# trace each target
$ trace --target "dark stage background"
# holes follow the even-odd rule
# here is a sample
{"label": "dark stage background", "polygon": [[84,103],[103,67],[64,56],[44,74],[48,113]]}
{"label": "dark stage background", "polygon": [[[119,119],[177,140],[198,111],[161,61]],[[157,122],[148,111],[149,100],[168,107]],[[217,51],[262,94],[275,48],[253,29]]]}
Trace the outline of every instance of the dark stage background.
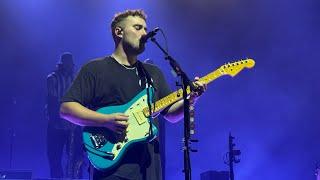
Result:
{"label": "dark stage background", "polygon": [[[227,150],[227,138],[230,131],[236,136],[235,143],[242,152],[241,161],[235,168],[236,180],[299,180],[314,179],[314,167],[320,159],[320,144],[319,97],[320,93],[319,72],[319,62],[320,0],[163,0],[159,1],[147,0],[67,0],[0,0],[0,39],[1,77],[0,169],[9,169],[10,129],[14,130],[16,134],[13,141],[13,169],[29,169],[33,171],[33,177],[49,177],[45,143],[47,122],[44,115],[44,110],[46,91],[46,76],[53,69],[62,52],[69,51],[73,53],[78,68],[92,58],[108,55],[114,50],[109,24],[114,13],[130,8],[142,8],[148,13],[149,29],[158,26],[164,29],[168,39],[170,52],[176,57],[190,76],[202,76],[230,61],[250,57],[256,59],[256,68],[242,72],[234,78],[223,77],[210,84],[208,90],[199,101],[196,107],[197,138],[201,141],[195,147],[200,151],[192,155],[193,179],[200,180],[200,173],[209,170],[227,170],[227,166],[223,163],[223,157]],[[183,179],[182,169],[183,165],[181,146],[183,122],[174,124],[166,123],[166,149],[167,161],[166,165],[167,179]],[[164,61],[161,52],[150,42],[141,59],[151,58],[165,73],[170,86],[174,89],[175,79],[171,75],[169,65]],[[157,40],[164,42],[160,34]]]}

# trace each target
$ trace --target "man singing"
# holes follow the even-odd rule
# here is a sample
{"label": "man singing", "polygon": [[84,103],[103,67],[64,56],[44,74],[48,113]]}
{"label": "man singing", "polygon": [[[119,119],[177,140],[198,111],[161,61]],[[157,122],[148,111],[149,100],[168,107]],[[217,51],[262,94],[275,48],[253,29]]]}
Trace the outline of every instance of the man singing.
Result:
{"label": "man singing", "polygon": [[[145,48],[140,39],[147,34],[146,14],[141,10],[127,10],[127,11],[116,14],[111,23],[111,30],[115,45],[115,50],[111,55],[104,57],[92,60],[83,66],[73,83],[71,87],[63,98],[60,110],[61,116],[71,122],[81,126],[100,127],[106,128],[113,132],[118,134],[125,133],[128,123],[129,116],[123,113],[102,114],[94,111],[102,107],[122,105],[127,103],[146,87],[147,79],[140,73],[145,70],[150,77],[155,90],[155,100],[162,98],[170,93],[170,90],[161,71],[157,66],[146,63],[143,63],[138,60],[138,55],[142,53]],[[111,170],[105,171],[94,170],[93,179],[114,180],[121,180],[125,179],[136,180],[162,180],[159,150],[159,141],[156,139],[151,142],[147,143],[136,144],[126,152],[120,164]],[[178,122],[183,116],[183,100],[176,102],[160,113],[170,122]],[[195,83],[205,92],[206,86],[196,79]],[[197,100],[198,94],[195,93],[190,97]],[[152,120],[157,124],[157,119]]]}

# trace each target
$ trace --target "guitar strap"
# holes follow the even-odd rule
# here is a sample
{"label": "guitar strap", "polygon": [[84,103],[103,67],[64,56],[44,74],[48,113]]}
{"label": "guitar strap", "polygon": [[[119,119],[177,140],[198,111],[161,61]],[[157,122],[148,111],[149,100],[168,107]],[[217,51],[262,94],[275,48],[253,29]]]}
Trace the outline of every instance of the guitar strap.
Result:
{"label": "guitar strap", "polygon": [[150,75],[149,73],[144,66],[142,62],[138,61],[137,60],[137,65],[138,75],[141,81],[142,81],[141,85],[143,88],[143,89],[147,87],[152,86],[154,89],[155,87],[153,83],[153,80]]}
{"label": "guitar strap", "polygon": [[[156,89],[153,83],[153,81],[149,73],[144,66],[140,61],[137,61],[137,66],[138,72],[140,79],[144,82],[140,83],[143,84],[145,88],[146,86],[147,92],[147,102],[150,116],[154,110],[152,110],[152,107],[154,107],[155,107],[155,104],[152,105],[152,102],[155,103],[155,93],[154,92]],[[152,125],[150,120],[148,121],[150,125],[149,130],[150,137],[153,137]]]}

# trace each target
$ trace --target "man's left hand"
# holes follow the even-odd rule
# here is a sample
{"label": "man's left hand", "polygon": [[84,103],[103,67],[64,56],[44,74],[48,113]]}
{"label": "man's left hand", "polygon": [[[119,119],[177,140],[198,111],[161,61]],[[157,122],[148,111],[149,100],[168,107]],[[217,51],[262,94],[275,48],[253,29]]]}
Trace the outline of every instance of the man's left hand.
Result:
{"label": "man's left hand", "polygon": [[203,83],[205,82],[200,81],[200,78],[199,77],[195,77],[194,82],[195,87],[196,85],[196,90],[192,92],[191,91],[190,98],[191,102],[195,103],[198,99],[203,93],[204,92],[207,90],[207,84]]}

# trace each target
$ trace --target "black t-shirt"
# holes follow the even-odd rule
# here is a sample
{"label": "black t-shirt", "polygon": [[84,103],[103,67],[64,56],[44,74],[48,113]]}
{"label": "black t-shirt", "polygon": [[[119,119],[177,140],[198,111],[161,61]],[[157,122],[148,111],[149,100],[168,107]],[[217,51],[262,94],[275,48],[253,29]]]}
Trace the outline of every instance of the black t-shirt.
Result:
{"label": "black t-shirt", "polygon": [[[93,110],[96,110],[102,107],[108,106],[121,105],[127,103],[145,88],[145,83],[136,67],[137,63],[131,67],[125,67],[117,62],[116,60],[109,56],[107,57],[95,59],[84,65],[64,97],[62,98],[61,102],[77,102]],[[96,180],[110,175],[115,175],[130,179],[156,179],[161,178],[161,171],[159,149],[159,142],[157,138],[153,142],[145,144],[137,144],[127,152],[122,161],[120,166],[109,172],[103,172],[95,171],[94,176]],[[169,94],[170,90],[160,69],[152,64],[142,63],[144,68],[146,69],[152,80],[156,90],[155,93],[155,99],[157,100]],[[157,119],[153,120],[158,127]]]}

